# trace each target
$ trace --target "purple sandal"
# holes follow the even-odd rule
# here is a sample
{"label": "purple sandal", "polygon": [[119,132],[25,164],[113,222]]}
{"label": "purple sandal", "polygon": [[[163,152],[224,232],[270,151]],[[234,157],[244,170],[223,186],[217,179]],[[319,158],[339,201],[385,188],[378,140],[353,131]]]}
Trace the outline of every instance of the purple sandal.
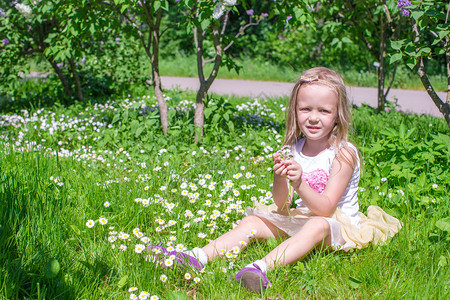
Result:
{"label": "purple sandal", "polygon": [[147,246],[147,252],[155,257],[156,260],[159,261],[161,268],[167,268],[164,262],[165,259],[173,255],[175,258],[174,262],[183,266],[184,268],[189,266],[199,270],[203,269],[203,264],[199,262],[196,258],[190,255],[181,252],[173,251],[168,251],[167,248],[162,246],[162,242],[155,245],[151,245]]}
{"label": "purple sandal", "polygon": [[185,253],[180,252],[176,254],[176,257],[177,263],[185,267],[189,266],[199,270],[203,269],[204,265],[196,258],[193,256],[189,255]]}
{"label": "purple sandal", "polygon": [[257,264],[253,264],[254,267],[245,267],[239,271],[236,275],[236,281],[245,287],[250,291],[257,293],[260,293],[267,288],[271,286],[271,283],[264,272],[260,268]]}

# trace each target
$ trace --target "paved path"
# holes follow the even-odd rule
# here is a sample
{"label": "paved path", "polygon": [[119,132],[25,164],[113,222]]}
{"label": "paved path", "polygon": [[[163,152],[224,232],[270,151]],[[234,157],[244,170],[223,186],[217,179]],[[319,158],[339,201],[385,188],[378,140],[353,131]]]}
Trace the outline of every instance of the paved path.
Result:
{"label": "paved path", "polygon": [[[216,93],[222,95],[231,95],[251,97],[281,97],[288,96],[294,84],[293,83],[273,82],[242,80],[216,79],[213,83],[209,92]],[[391,101],[398,100],[397,104],[400,106],[398,110],[406,113],[427,114],[439,117],[443,117],[425,90],[411,90],[391,89],[386,100]],[[353,104],[358,105],[365,103],[373,107],[377,106],[377,88],[356,87],[347,86],[349,97]],[[162,76],[162,83],[163,87],[168,89],[177,87],[183,90],[191,90],[196,91],[199,87],[199,82],[197,78],[177,77],[170,77]],[[446,92],[439,92],[438,94],[441,99],[446,99]]]}

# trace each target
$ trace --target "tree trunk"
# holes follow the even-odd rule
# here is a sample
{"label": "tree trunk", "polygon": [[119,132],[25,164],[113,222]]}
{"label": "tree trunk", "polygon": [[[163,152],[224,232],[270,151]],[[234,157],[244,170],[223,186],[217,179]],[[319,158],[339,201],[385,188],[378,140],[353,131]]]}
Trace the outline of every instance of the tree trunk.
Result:
{"label": "tree trunk", "polygon": [[78,100],[82,102],[84,101],[84,98],[80,81],[80,79],[76,70],[76,68],[73,58],[68,58],[68,59],[73,77],[75,82],[76,92],[77,92]]}
{"label": "tree trunk", "polygon": [[[439,110],[443,115],[446,121],[449,128],[450,128],[450,52],[446,51],[447,76],[448,84],[446,102],[440,99],[429,81],[428,77],[426,73],[424,64],[423,57],[420,57],[418,64],[418,74],[427,92]],[[419,39],[419,34],[417,25],[413,20],[413,30],[415,37],[414,42],[418,43]],[[444,49],[448,46],[450,42],[449,36],[446,36],[445,38]]]}
{"label": "tree trunk", "polygon": [[73,92],[66,78],[62,72],[62,70],[58,67],[56,62],[52,59],[54,58],[47,58],[47,60],[48,60],[55,71],[61,82],[64,88],[65,92],[69,99],[70,100],[66,101],[66,104],[69,104],[70,101],[73,97]]}
{"label": "tree trunk", "polygon": [[156,19],[152,27],[150,28],[152,36],[152,51],[151,55],[152,75],[153,79],[154,91],[157,99],[160,115],[160,119],[162,127],[163,133],[166,134],[168,129],[168,111],[167,104],[164,98],[162,90],[161,82],[161,78],[159,72],[159,54],[160,26],[162,15],[162,11],[163,10],[159,9],[156,14]]}
{"label": "tree trunk", "polygon": [[201,83],[200,86],[199,90],[197,92],[196,101],[196,105],[194,119],[194,123],[196,130],[194,140],[196,143],[199,142],[200,138],[203,137],[204,131],[203,133],[204,125],[204,109],[205,105],[204,100],[206,98],[208,89],[207,89],[206,85]]}
{"label": "tree trunk", "polygon": [[449,97],[450,93],[450,56],[447,51],[446,56],[448,75],[448,86],[447,97],[446,102],[442,101],[437,94],[431,84],[426,74],[424,65],[423,58],[420,58],[418,70],[418,73],[424,87],[431,98],[440,111],[443,115],[450,129],[450,101]]}
{"label": "tree trunk", "polygon": [[203,137],[204,121],[204,99],[206,98],[209,88],[217,76],[222,59],[223,53],[218,23],[213,23],[213,41],[215,49],[214,64],[213,68],[208,78],[205,80],[204,71],[203,42],[203,30],[201,29],[201,25],[196,26],[194,30],[194,37],[197,54],[197,64],[200,87],[197,92],[194,122],[196,129],[194,141],[199,142],[200,138]]}
{"label": "tree trunk", "polygon": [[378,113],[385,110],[385,96],[384,92],[385,78],[385,59],[386,43],[385,38],[386,30],[385,19],[384,14],[381,14],[380,19],[381,26],[380,31],[380,48],[379,61],[380,65],[378,69],[377,80],[378,78],[378,96],[377,111]]}
{"label": "tree trunk", "polygon": [[[444,112],[440,111],[443,113],[446,120],[449,128],[450,128],[450,107],[449,109],[450,103],[450,51],[446,51],[447,74],[447,84],[448,82],[447,93],[446,102],[444,108]],[[448,35],[445,40],[446,40],[446,45],[449,45],[450,43],[450,39]]]}

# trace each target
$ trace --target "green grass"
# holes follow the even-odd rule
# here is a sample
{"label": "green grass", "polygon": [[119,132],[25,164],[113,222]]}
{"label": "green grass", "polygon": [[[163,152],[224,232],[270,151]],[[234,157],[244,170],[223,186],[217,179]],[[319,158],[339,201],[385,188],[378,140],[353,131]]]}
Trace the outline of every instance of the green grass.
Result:
{"label": "green grass", "polygon": [[[362,212],[373,203],[401,219],[404,228],[387,244],[349,252],[313,252],[296,264],[275,269],[268,274],[273,286],[261,295],[250,294],[230,279],[240,268],[264,255],[279,242],[274,240],[252,244],[234,259],[219,259],[207,265],[204,273],[178,268],[162,270],[143,254],[134,252],[137,244],[168,242],[174,236],[173,246],[181,244],[188,248],[203,245],[230,229],[243,215],[242,209],[252,204],[254,197],[259,201],[271,203],[265,192],[272,190],[271,155],[281,145],[284,112],[279,109],[287,99],[269,99],[256,102],[238,98],[214,99],[209,104],[210,114],[206,119],[204,144],[193,144],[193,94],[168,92],[168,105],[179,110],[170,114],[170,130],[167,136],[162,136],[153,96],[136,98],[93,105],[55,106],[45,110],[22,111],[1,116],[0,129],[0,273],[0,299],[127,299],[144,291],[163,299],[242,299],[279,298],[288,299],[311,298],[418,298],[445,299],[449,297],[449,246],[448,218],[450,205],[448,195],[449,131],[444,119],[426,116],[404,115],[396,112],[375,114],[373,109],[364,106],[354,110],[352,139],[361,150],[364,163],[359,199]],[[62,267],[56,275],[46,272],[46,265],[54,257]],[[198,283],[184,278],[186,272],[200,279]],[[223,217],[212,219],[213,210],[218,210]],[[144,116],[140,110],[144,103],[150,108]],[[233,182],[233,189],[225,189],[226,181]],[[85,224],[94,219],[95,224],[91,229]],[[149,238],[143,242],[134,232]],[[130,235],[125,239],[119,238],[121,232]],[[108,220],[106,225],[99,224],[102,217]],[[185,210],[190,210],[196,217],[189,217]],[[167,282],[159,280],[162,274],[167,276]],[[199,233],[206,233],[206,238],[197,237]],[[183,189],[192,195],[183,197]],[[121,245],[128,246],[125,251],[120,250]]]}

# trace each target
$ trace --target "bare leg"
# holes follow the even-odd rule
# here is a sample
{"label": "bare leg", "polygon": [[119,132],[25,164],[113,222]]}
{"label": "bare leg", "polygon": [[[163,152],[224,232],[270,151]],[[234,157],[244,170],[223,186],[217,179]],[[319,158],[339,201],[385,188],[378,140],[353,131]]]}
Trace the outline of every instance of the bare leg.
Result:
{"label": "bare leg", "polygon": [[252,238],[261,239],[267,239],[273,237],[287,236],[287,234],[279,229],[267,220],[253,215],[247,216],[241,221],[237,227],[214,240],[202,248],[208,257],[209,261],[222,253],[219,252],[223,249],[228,250],[236,246],[243,250],[250,240],[251,232],[254,231],[254,234]]}
{"label": "bare leg", "polygon": [[312,250],[315,246],[327,246],[331,245],[330,227],[328,222],[324,218],[318,217],[314,217],[305,224],[300,231],[293,236],[287,239],[265,256],[262,260],[266,263],[268,268],[272,268],[277,264],[283,265],[287,264],[291,264],[299,260]]}

